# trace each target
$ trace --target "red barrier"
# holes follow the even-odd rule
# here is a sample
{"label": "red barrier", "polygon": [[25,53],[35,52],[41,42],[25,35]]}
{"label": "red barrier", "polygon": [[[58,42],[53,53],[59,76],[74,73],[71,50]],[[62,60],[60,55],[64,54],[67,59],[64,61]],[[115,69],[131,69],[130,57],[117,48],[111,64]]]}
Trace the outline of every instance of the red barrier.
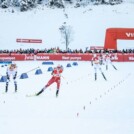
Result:
{"label": "red barrier", "polygon": [[[40,61],[53,60],[68,61],[72,60],[73,61],[91,61],[92,57],[92,54],[51,54],[41,53],[36,55],[32,54],[10,54],[12,55],[6,54],[0,54],[0,61],[11,61],[9,60],[16,61],[29,61],[29,60],[33,61],[35,60]],[[134,54],[127,54],[117,53],[119,54],[115,54],[113,60],[113,61],[118,62],[130,62],[134,61]]]}

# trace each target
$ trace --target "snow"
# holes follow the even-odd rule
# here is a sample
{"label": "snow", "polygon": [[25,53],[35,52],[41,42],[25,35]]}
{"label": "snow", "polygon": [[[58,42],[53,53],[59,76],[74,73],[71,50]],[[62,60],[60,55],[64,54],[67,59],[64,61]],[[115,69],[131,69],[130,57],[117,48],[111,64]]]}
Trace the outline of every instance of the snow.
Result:
{"label": "snow", "polygon": [[[117,71],[110,65],[108,71],[105,70],[105,66],[102,66],[102,69],[107,78],[107,81],[104,80],[100,72],[98,70],[98,77],[97,81],[94,81],[94,70],[90,62],[78,61],[78,66],[66,67],[67,63],[73,63],[73,61],[53,61],[54,63],[53,67],[59,64],[59,63],[63,65],[64,69],[61,80],[61,86],[59,96],[58,98],[55,97],[56,89],[56,84],[54,84],[49,87],[38,97],[26,97],[27,94],[32,94],[41,90],[41,89],[48,81],[51,77],[51,72],[46,71],[49,66],[43,65],[41,61],[16,61],[18,68],[18,77],[23,73],[27,73],[29,78],[27,79],[21,79],[17,78],[18,86],[18,92],[14,94],[14,84],[12,79],[10,82],[8,94],[4,93],[5,89],[5,82],[0,82],[0,133],[5,134],[62,134],[134,134],[134,108],[133,104],[134,100],[134,92],[133,88],[134,70],[133,72],[134,62],[116,62],[113,64],[117,67]],[[126,27],[130,28],[133,27],[134,21],[133,13],[134,11],[134,4],[125,2],[121,5],[111,6],[91,6],[74,9],[70,7],[66,8],[65,12],[61,9],[51,9],[39,6],[37,9],[22,13],[15,10],[15,13],[11,13],[11,9],[0,9],[0,45],[1,49],[35,48],[47,48],[59,46],[61,49],[65,49],[65,45],[60,42],[60,36],[59,27],[65,22],[73,27],[74,33],[74,40],[71,42],[69,47],[72,49],[80,48],[84,49],[92,45],[103,46],[104,42],[105,34],[106,29],[110,27]],[[17,38],[29,38],[42,39],[44,44],[21,44],[15,42]],[[6,67],[0,67],[0,73],[2,76],[6,74]],[[44,73],[40,75],[34,75],[38,66]],[[120,48],[125,48],[126,42],[124,41],[118,41]],[[65,13],[69,15],[68,20],[64,15]],[[127,46],[133,44],[129,40]],[[33,69],[36,70],[29,71]]]}
{"label": "snow", "polygon": [[[47,82],[51,77],[51,72],[46,71],[50,65],[42,65],[42,61],[27,62],[23,62],[17,61],[18,69],[18,77],[23,73],[27,72],[29,78],[25,79],[17,79],[18,85],[18,92],[14,94],[14,85],[12,80],[11,80],[8,94],[4,93],[5,87],[5,83],[0,82],[0,105],[1,109],[0,116],[0,132],[3,134],[7,134],[11,133],[16,134],[30,134],[28,133],[37,134],[42,134],[46,133],[51,134],[55,133],[56,134],[73,134],[75,133],[80,134],[82,133],[87,134],[91,133],[96,134],[100,133],[107,134],[127,134],[125,133],[133,134],[134,128],[133,129],[134,121],[134,109],[133,105],[134,97],[134,92],[132,84],[134,77],[134,70],[133,72],[134,64],[132,63],[113,63],[119,70],[115,70],[111,65],[108,71],[105,70],[105,66],[102,66],[102,69],[108,80],[109,81],[104,80],[100,72],[98,72],[98,80],[94,82],[94,72],[93,68],[89,62],[78,62],[78,66],[72,66],[73,61],[64,62],[60,61],[64,68],[61,80],[61,86],[59,96],[58,98],[55,97],[56,89],[56,83],[47,88],[40,96],[36,97],[26,97],[27,94],[32,94],[39,91]],[[36,69],[30,72],[28,71],[38,67],[42,70],[43,74],[35,75]],[[1,67],[1,72],[3,76],[5,73],[6,67]],[[66,67],[67,63],[71,63],[72,67]],[[59,62],[54,61],[54,65],[52,67],[56,66]]]}

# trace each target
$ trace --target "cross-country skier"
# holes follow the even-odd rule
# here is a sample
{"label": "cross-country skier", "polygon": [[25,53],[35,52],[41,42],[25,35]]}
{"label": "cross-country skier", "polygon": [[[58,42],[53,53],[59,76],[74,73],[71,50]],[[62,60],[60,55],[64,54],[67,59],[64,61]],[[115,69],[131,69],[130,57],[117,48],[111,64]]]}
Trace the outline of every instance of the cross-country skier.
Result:
{"label": "cross-country skier", "polygon": [[107,80],[103,72],[102,71],[101,67],[100,66],[99,56],[98,58],[97,54],[93,54],[93,56],[91,62],[92,66],[94,67],[95,73],[95,80],[97,80],[97,69],[98,71],[98,68],[101,73],[104,79]]}
{"label": "cross-country skier", "polygon": [[59,66],[55,67],[51,74],[52,74],[52,77],[48,82],[41,90],[42,91],[40,91],[34,95],[36,96],[40,95],[45,89],[55,82],[56,82],[57,86],[56,94],[56,98],[58,96],[60,87],[61,79],[61,74],[63,71],[63,67],[61,65],[57,65]]}
{"label": "cross-country skier", "polygon": [[10,81],[12,75],[12,77],[14,82],[15,88],[15,92],[17,92],[17,83],[16,79],[17,73],[17,67],[15,63],[11,63],[7,68],[6,73],[7,79],[6,83],[6,87],[5,92],[9,91],[8,90],[9,81]]}
{"label": "cross-country skier", "polygon": [[104,65],[105,63],[105,57],[104,53],[100,53],[99,57],[100,65]]}
{"label": "cross-country skier", "polygon": [[116,71],[118,69],[113,65],[112,60],[113,58],[114,60],[114,55],[110,53],[106,53],[105,57],[106,69],[107,71],[108,69],[108,64],[111,64]]}

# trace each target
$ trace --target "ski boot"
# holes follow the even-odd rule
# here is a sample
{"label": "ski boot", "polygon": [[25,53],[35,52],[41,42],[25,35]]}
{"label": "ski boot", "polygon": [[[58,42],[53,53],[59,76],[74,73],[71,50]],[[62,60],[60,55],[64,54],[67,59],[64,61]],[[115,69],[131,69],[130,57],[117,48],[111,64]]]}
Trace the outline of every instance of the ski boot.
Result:
{"label": "ski boot", "polygon": [[106,70],[108,70],[108,65],[106,65]]}
{"label": "ski boot", "polygon": [[35,94],[35,96],[39,96],[42,92],[45,92],[43,91],[47,88],[45,87],[43,88],[39,91],[39,92]]}
{"label": "ski boot", "polygon": [[97,73],[95,73],[95,82],[97,79]]}
{"label": "ski boot", "polygon": [[8,92],[8,83],[6,83],[6,87],[5,92]]}
{"label": "ski boot", "polygon": [[56,92],[56,97],[58,97],[59,92],[58,88]]}
{"label": "ski boot", "polygon": [[17,84],[15,84],[15,92],[17,92]]}

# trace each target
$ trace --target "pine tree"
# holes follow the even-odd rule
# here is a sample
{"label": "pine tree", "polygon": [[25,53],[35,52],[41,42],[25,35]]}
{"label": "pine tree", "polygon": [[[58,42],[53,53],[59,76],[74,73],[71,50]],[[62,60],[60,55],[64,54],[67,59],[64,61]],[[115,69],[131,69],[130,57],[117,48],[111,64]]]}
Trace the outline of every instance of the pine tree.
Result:
{"label": "pine tree", "polygon": [[6,0],[2,0],[1,3],[1,7],[4,8],[8,8],[10,3],[10,1]]}
{"label": "pine tree", "polygon": [[27,11],[28,9],[28,4],[27,0],[21,0],[20,3],[20,11]]}

